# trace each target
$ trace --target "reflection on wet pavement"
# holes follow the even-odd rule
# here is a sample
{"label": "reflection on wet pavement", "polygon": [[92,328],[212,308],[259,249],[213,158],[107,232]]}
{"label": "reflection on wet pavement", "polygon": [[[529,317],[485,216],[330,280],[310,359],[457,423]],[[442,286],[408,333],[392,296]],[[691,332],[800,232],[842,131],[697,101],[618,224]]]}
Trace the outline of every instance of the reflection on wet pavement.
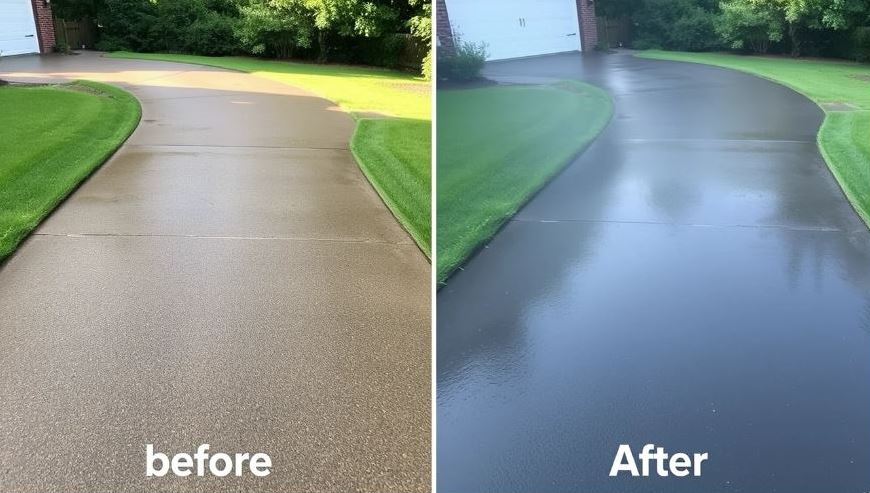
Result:
{"label": "reflection on wet pavement", "polygon": [[[486,69],[491,77],[577,78],[605,87],[614,97],[615,115],[609,127],[588,150],[517,215],[498,236],[441,290],[438,297],[438,491],[621,491],[866,491],[870,482],[870,235],[837,186],[815,146],[815,135],[823,115],[819,107],[788,89],[747,75],[711,67],[636,59],[627,54],[589,55],[570,54],[491,64]],[[658,443],[671,451],[710,452],[702,478],[608,478],[617,446]]]}

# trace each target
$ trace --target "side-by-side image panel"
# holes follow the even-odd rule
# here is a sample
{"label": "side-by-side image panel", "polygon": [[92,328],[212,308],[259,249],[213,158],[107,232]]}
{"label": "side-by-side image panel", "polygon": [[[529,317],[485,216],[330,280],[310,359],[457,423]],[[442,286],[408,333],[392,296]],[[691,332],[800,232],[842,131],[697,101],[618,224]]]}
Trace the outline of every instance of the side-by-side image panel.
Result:
{"label": "side-by-side image panel", "polygon": [[338,13],[334,2],[111,0],[97,2],[0,0],[0,491],[20,493],[71,492],[429,492],[432,484],[431,200],[432,66],[429,2],[342,1]]}
{"label": "side-by-side image panel", "polygon": [[[742,52],[725,28],[737,8],[761,9],[750,2],[643,2],[623,12],[615,3],[577,1],[515,2],[496,15],[477,1],[438,1],[437,160],[435,170],[437,189],[437,486],[439,492],[567,492],[860,491],[870,484],[870,263],[870,201],[870,65],[854,62],[856,45],[809,59],[836,38],[860,32],[858,16],[840,27],[802,27],[796,38],[768,39],[763,46],[747,32]],[[692,21],[709,45],[697,46],[671,36]],[[568,19],[583,42],[568,46],[554,36]]]}

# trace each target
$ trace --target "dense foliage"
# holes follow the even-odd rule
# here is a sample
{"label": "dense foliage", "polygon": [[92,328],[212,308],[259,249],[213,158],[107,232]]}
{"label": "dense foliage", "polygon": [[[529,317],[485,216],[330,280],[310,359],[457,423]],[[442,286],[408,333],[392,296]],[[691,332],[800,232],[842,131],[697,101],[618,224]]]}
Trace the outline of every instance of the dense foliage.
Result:
{"label": "dense foliage", "polygon": [[280,58],[294,57],[327,62],[359,63],[398,68],[412,68],[430,73],[431,0],[55,0],[52,4],[57,15],[68,19],[91,18],[98,22],[100,39],[97,48],[112,51],[166,52],[211,55],[242,54]]}
{"label": "dense foliage", "polygon": [[481,43],[474,43],[463,41],[457,37],[455,40],[455,47],[450,50],[441,50],[438,54],[438,73],[440,78],[448,80],[464,82],[473,80],[479,78],[487,57],[487,52],[486,45]]}
{"label": "dense foliage", "polygon": [[760,53],[786,53],[796,56],[828,56],[866,60],[870,58],[870,0],[600,0],[595,4],[599,14],[614,19],[622,19],[633,27],[632,46],[636,48],[656,48],[687,51],[703,51],[717,49],[731,49]]}

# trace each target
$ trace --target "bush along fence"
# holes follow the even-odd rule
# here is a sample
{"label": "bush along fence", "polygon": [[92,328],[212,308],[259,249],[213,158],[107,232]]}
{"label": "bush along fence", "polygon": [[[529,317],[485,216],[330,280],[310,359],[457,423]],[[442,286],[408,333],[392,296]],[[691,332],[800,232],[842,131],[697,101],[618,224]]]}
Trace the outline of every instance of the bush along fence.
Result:
{"label": "bush along fence", "polygon": [[59,38],[57,48],[61,51],[89,46],[106,51],[165,52],[215,56],[236,54],[276,58],[306,59],[321,62],[373,65],[429,73],[426,64],[430,58],[431,12],[430,0],[409,0],[402,2],[359,0],[339,0],[337,9],[335,0],[103,0],[99,2],[83,2],[79,0],[54,0],[52,4]]}
{"label": "bush along fence", "polygon": [[639,49],[660,49],[680,51],[695,51],[734,50],[753,53],[766,53],[849,59],[857,61],[870,61],[870,2],[849,2],[790,0],[766,1],[748,0],[597,0],[596,12],[606,20],[598,21],[619,30],[614,36],[603,36],[602,49],[621,45]]}

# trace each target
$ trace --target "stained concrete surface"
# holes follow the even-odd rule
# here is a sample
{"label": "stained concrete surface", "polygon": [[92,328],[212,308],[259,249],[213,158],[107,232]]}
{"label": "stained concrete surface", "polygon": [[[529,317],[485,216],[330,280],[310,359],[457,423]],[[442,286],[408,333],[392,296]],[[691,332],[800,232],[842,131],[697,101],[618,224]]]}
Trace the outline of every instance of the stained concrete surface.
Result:
{"label": "stained concrete surface", "polygon": [[[430,480],[429,264],[365,180],[347,148],[354,122],[334,104],[294,88],[241,73],[181,64],[112,59],[86,54],[73,57],[20,57],[3,60],[0,76],[12,80],[47,81],[83,78],[114,83],[132,92],[143,103],[143,121],[125,145],[69,198],[0,269],[0,489],[7,491],[427,491]],[[158,452],[190,452],[201,443],[210,443],[213,452],[266,452],[273,458],[273,473],[265,478],[145,478],[145,443],[154,443]]]}
{"label": "stained concrete surface", "polygon": [[[852,492],[870,490],[870,267],[870,234],[846,200],[816,148],[815,137],[823,115],[818,107],[790,89],[745,74],[707,66],[639,59],[623,54],[568,54],[488,64],[486,76],[498,80],[577,78],[605,88],[615,100],[614,119],[594,143],[511,220],[496,237],[440,290],[437,301],[438,480],[439,492],[813,492]],[[608,477],[619,444],[629,443],[636,452],[647,442],[665,447],[668,452],[709,452],[701,478]]]}

